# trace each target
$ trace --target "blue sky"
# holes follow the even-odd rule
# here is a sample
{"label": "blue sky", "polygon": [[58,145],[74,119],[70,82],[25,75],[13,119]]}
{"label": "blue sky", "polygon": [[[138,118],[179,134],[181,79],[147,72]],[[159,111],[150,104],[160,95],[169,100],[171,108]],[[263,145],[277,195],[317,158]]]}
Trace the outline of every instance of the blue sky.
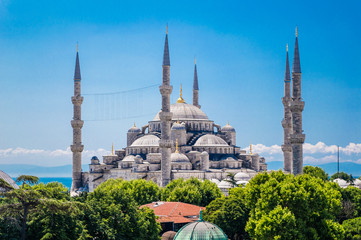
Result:
{"label": "blue sky", "polygon": [[[360,56],[361,50],[359,29],[361,2],[357,0],[344,3],[337,1],[170,1],[22,1],[0,0],[0,163],[24,163],[44,165],[57,165],[68,164],[72,161],[67,148],[72,143],[72,131],[70,124],[72,109],[70,98],[73,93],[73,79],[76,45],[79,41],[83,93],[95,93],[116,92],[160,84],[165,25],[168,23],[171,64],[171,81],[174,88],[172,98],[174,102],[178,97],[179,85],[183,84],[184,99],[190,103],[195,55],[197,59],[200,90],[200,103],[210,119],[221,125],[225,125],[228,119],[237,131],[237,143],[245,149],[250,143],[259,144],[258,151],[274,160],[282,160],[281,154],[271,155],[271,146],[282,144],[283,133],[280,121],[283,116],[282,102],[286,44],[290,44],[290,56],[292,60],[296,24],[298,28],[302,76],[302,94],[306,103],[303,117],[306,140],[314,149],[319,141],[327,146],[338,145],[355,149],[344,158],[354,162],[360,160],[361,112],[361,63]],[[116,148],[125,147],[127,130],[135,121],[138,126],[145,125],[160,108],[160,95],[156,86],[142,91],[136,95],[124,95],[118,106],[108,106],[124,116],[121,120],[103,121],[86,121],[83,130],[83,141],[85,146],[84,163],[91,154],[101,154],[110,149],[113,142]],[[92,101],[105,102],[92,96],[85,96],[83,116],[89,120],[95,119],[96,107]],[[333,155],[335,151],[314,152],[310,150],[309,157],[315,160]],[[49,155],[38,156],[39,151]],[[55,152],[63,157],[57,158]]]}

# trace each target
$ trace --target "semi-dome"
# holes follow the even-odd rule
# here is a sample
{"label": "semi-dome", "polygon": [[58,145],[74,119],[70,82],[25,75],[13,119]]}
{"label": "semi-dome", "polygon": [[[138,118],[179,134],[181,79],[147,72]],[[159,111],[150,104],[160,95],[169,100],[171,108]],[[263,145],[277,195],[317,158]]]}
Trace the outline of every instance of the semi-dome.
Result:
{"label": "semi-dome", "polygon": [[239,173],[235,174],[234,179],[237,181],[247,181],[251,178],[249,174],[242,172],[237,172]]}
{"label": "semi-dome", "polygon": [[223,126],[221,129],[222,132],[235,132],[235,128],[230,125],[229,124],[227,121],[227,125]]}
{"label": "semi-dome", "polygon": [[175,152],[171,154],[171,162],[185,162],[189,163],[190,162],[187,156],[184,154],[177,152]]}
{"label": "semi-dome", "polygon": [[128,131],[128,132],[133,133],[140,133],[141,131],[137,126],[136,128],[135,122],[134,124]]}
{"label": "semi-dome", "polygon": [[211,134],[207,134],[202,136],[195,142],[194,146],[229,146],[223,139],[217,136]]}
{"label": "semi-dome", "polygon": [[180,123],[177,123],[177,122],[173,124],[171,130],[186,130],[185,125]]}
{"label": "semi-dome", "polygon": [[228,240],[228,239],[224,232],[216,225],[209,222],[203,221],[202,217],[200,215],[200,219],[199,221],[190,223],[182,227],[177,233],[174,238],[174,240]]}
{"label": "semi-dome", "polygon": [[135,162],[135,156],[133,155],[128,155],[124,157],[122,161],[123,162]]}
{"label": "semi-dome", "polygon": [[157,136],[153,135],[145,135],[135,140],[131,145],[131,147],[144,146],[159,146],[159,140],[160,140]]}
{"label": "semi-dome", "polygon": [[219,189],[220,188],[233,188],[233,184],[228,181],[224,180],[223,180],[217,185]]}
{"label": "semi-dome", "polygon": [[[184,103],[174,103],[176,104],[171,104],[170,109],[170,110],[173,114],[172,116],[172,120],[208,120],[207,116],[202,110],[195,106],[190,104]],[[160,121],[159,114],[158,112],[157,114],[154,118],[153,121]]]}
{"label": "semi-dome", "polygon": [[[11,186],[16,189],[18,189],[19,188],[15,181],[7,174],[4,172],[0,170],[0,178],[4,180],[6,182]],[[4,189],[0,188],[0,192],[4,191]]]}

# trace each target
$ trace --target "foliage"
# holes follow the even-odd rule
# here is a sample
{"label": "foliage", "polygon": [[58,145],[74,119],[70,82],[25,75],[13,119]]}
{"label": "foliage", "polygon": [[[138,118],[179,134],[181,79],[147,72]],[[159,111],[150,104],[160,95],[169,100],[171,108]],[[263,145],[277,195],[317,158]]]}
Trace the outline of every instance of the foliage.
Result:
{"label": "foliage", "polygon": [[213,183],[208,180],[201,181],[196,178],[192,178],[185,180],[182,178],[171,181],[164,189],[163,187],[161,198],[164,201],[177,201],[181,202],[188,203],[200,206],[207,206],[210,202],[219,197],[221,197],[222,194],[220,190],[217,185]]}
{"label": "foliage", "polygon": [[[245,193],[246,206],[251,209],[250,218],[247,224],[246,230],[253,238],[260,239],[265,239],[259,233],[257,227],[265,221],[269,220],[271,216],[275,218],[278,214],[291,212],[292,214],[287,216],[290,220],[295,219],[297,233],[300,239],[338,239],[342,238],[343,230],[341,225],[334,221],[341,209],[341,195],[335,183],[325,182],[318,178],[313,177],[308,174],[295,176],[283,173],[279,171],[270,173],[261,173],[255,176],[245,187],[246,195]],[[278,227],[276,224],[273,229],[268,230],[263,233],[276,233]],[[287,238],[282,235],[280,239]],[[276,207],[281,207],[276,211]],[[287,234],[294,234],[289,232]]]}
{"label": "foliage", "polygon": [[301,239],[298,232],[296,224],[296,219],[294,215],[287,207],[283,208],[279,205],[268,213],[260,215],[259,219],[251,218],[248,224],[248,229],[250,230],[250,234],[256,239],[262,240],[273,239],[283,240],[294,239]]}
{"label": "foliage", "polygon": [[353,183],[354,179],[354,178],[351,173],[351,175],[346,174],[348,173],[342,172],[338,172],[340,173],[335,173],[331,176],[330,180],[332,181],[338,178],[342,179],[350,183]]}
{"label": "foliage", "polygon": [[[8,230],[13,229],[13,235],[5,236],[9,239],[13,238],[16,239],[56,239],[56,236],[68,235],[71,238],[61,238],[64,239],[74,239],[76,235],[75,227],[76,229],[75,218],[73,226],[68,223],[72,220],[73,215],[78,211],[78,204],[68,201],[69,198],[67,189],[62,184],[58,183],[41,184],[32,186],[28,183],[35,183],[36,177],[28,176],[22,176],[19,181],[23,183],[20,189],[16,189],[0,194],[4,197],[0,206],[0,222],[9,221],[13,222],[12,226],[3,226]],[[56,217],[60,215],[68,217],[62,221]],[[1,229],[1,238],[6,235],[3,235],[6,230]],[[68,233],[74,233],[72,236]]]}
{"label": "foliage", "polygon": [[13,189],[13,188],[9,183],[4,180],[5,179],[0,178],[0,191],[9,191]]}
{"label": "foliage", "polygon": [[340,222],[344,221],[344,220],[357,217],[361,217],[361,190],[358,188],[351,186],[346,187],[348,188],[340,188],[340,191],[342,195],[342,203],[343,207],[341,212],[339,216],[338,217]]}
{"label": "foliage", "polygon": [[224,181],[229,182],[233,187],[237,187],[240,185],[238,185],[236,180],[235,179],[235,174],[233,173],[229,173],[228,172],[227,177]]}
{"label": "foliage", "polygon": [[23,187],[26,184],[37,184],[39,182],[39,178],[35,176],[27,175],[20,175],[16,180],[16,182],[21,183]]}
{"label": "foliage", "polygon": [[361,240],[361,217],[360,217],[352,219],[346,220],[345,220],[342,225],[345,231],[345,240]]}
{"label": "foliage", "polygon": [[214,200],[206,207],[206,211],[204,213],[204,219],[213,223],[217,225],[225,232],[227,236],[235,240],[240,239],[244,239],[248,236],[245,231],[245,227],[248,219],[249,210],[245,207],[243,196],[244,196],[244,192],[242,188],[238,188],[234,191],[231,191],[229,197],[223,196]]}
{"label": "foliage", "polygon": [[[146,239],[159,239],[159,234],[161,230],[160,225],[155,219],[156,219],[153,211],[148,208],[139,209],[139,205],[137,201],[146,201],[135,193],[135,189],[140,189],[133,187],[137,185],[133,181],[142,181],[144,180],[134,180],[130,183],[119,179],[111,179],[98,186],[98,187],[93,193],[89,193],[86,201],[89,206],[85,215],[85,221],[88,227],[88,232],[94,239],[133,239],[137,240]],[[147,185],[152,189],[150,190],[140,188],[144,193],[154,192],[153,185]],[[154,198],[151,193],[145,198],[152,202]]]}
{"label": "foliage", "polygon": [[305,174],[308,174],[314,177],[320,178],[321,179],[325,181],[327,181],[329,176],[328,175],[322,168],[315,166],[305,166],[303,170],[304,175]]}

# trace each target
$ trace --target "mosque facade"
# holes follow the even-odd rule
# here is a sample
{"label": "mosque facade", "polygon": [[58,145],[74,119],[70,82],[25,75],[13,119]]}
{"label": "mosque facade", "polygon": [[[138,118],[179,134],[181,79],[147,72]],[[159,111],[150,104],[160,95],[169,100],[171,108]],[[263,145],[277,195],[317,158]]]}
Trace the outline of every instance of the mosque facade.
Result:
{"label": "mosque facade", "polygon": [[195,62],[193,85],[193,100],[191,105],[182,98],[182,87],[179,98],[176,103],[170,104],[170,96],[172,89],[170,78],[170,63],[168,41],[168,34],[166,34],[162,66],[163,70],[162,83],[159,88],[161,95],[161,110],[147,124],[140,128],[133,126],[127,131],[127,146],[123,149],[112,151],[111,155],[102,157],[102,163],[95,155],[90,161],[88,172],[82,172],[79,176],[79,166],[81,166],[81,152],[83,148],[81,144],[81,131],[82,123],[80,111],[80,106],[83,99],[80,94],[80,85],[81,79],[80,75],[79,56],[77,52],[74,82],[74,95],[73,99],[74,109],[74,118],[72,122],[73,130],[73,144],[71,148],[73,152],[73,177],[72,192],[82,189],[86,189],[91,192],[100,184],[110,178],[121,178],[126,180],[139,179],[151,180],[162,186],[166,186],[171,180],[181,178],[187,179],[193,177],[200,179],[207,179],[227,185],[224,181],[229,173],[248,175],[248,180],[258,172],[267,170],[265,159],[257,154],[243,150],[236,144],[236,130],[228,123],[222,127],[209,118],[201,109],[198,97],[199,87],[198,83],[197,66]]}

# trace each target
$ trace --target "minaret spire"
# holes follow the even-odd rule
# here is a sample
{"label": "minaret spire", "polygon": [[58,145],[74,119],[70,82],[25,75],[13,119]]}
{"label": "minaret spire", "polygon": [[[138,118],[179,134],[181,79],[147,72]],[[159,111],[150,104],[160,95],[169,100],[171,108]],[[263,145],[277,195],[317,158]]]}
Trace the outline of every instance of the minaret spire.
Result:
{"label": "minaret spire", "polygon": [[291,77],[290,76],[289,58],[288,49],[288,43],[287,45],[286,64],[284,82],[284,96],[282,100],[284,107],[284,117],[281,123],[284,130],[284,143],[282,146],[282,150],[284,154],[284,171],[291,173],[292,171],[292,147],[290,143],[290,135],[292,132],[292,116],[290,108],[291,97],[290,88]]}
{"label": "minaret spire", "polygon": [[77,50],[75,67],[74,78],[74,95],[71,99],[73,104],[73,119],[71,123],[73,130],[73,143],[71,146],[71,150],[73,153],[73,169],[72,180],[71,193],[75,194],[74,193],[82,187],[81,161],[81,154],[84,148],[82,144],[81,137],[81,129],[84,123],[81,119],[81,105],[83,101],[83,97],[81,95],[81,77],[79,59],[78,44],[77,46]]}
{"label": "minaret spire", "polygon": [[168,35],[168,26],[166,29],[165,45],[164,48],[163,61],[163,65],[162,84],[159,88],[162,96],[162,108],[160,114],[159,112],[159,117],[161,121],[161,138],[159,142],[159,146],[161,150],[162,157],[161,162],[162,180],[162,186],[165,187],[171,180],[171,147],[173,146],[173,142],[171,141],[170,130],[171,122],[172,118],[172,114],[170,111],[170,95],[172,91],[172,87],[170,84],[170,62],[169,58]]}
{"label": "minaret spire", "polygon": [[193,105],[199,108],[201,108],[201,106],[199,104],[199,90],[198,81],[197,70],[196,57],[195,59],[195,63],[193,85]]}
{"label": "minaret spire", "polygon": [[302,101],[301,90],[301,70],[299,52],[298,40],[297,27],[296,28],[296,34],[294,54],[292,72],[292,99],[290,107],[292,114],[292,133],[290,136],[290,143],[292,144],[293,164],[293,172],[295,175],[303,173],[303,144],[305,140],[305,134],[303,134],[302,123],[302,114],[304,107],[304,101]]}

